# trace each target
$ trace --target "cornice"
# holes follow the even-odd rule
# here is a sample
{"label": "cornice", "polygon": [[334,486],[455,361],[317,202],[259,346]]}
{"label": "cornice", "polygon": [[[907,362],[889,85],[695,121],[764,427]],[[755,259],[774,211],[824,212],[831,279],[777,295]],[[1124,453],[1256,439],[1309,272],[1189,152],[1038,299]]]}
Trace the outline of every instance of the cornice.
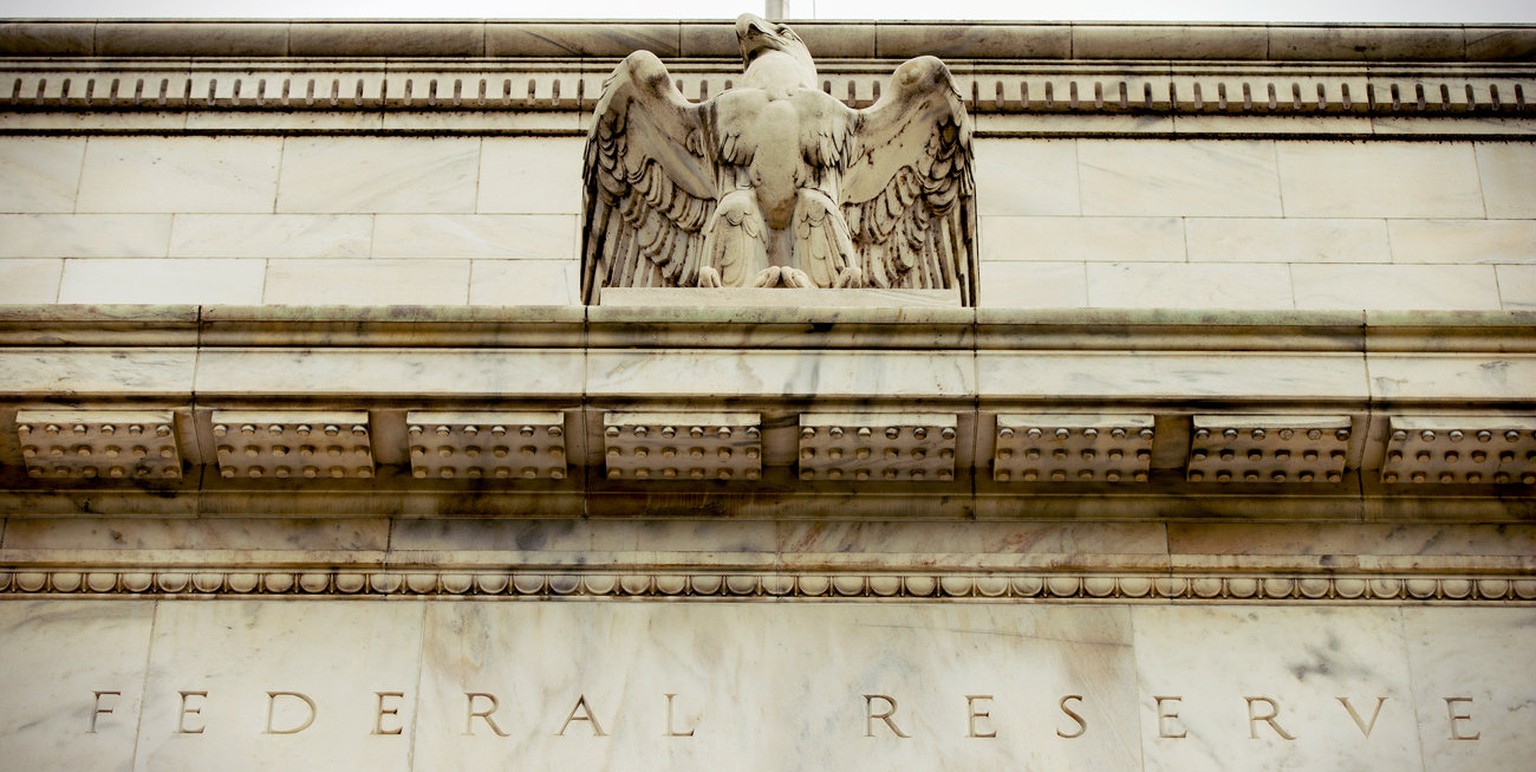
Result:
{"label": "cornice", "polygon": [[1247,603],[1269,605],[1536,605],[1536,578],[1528,573],[1425,573],[1349,574],[1237,573],[1153,574],[1102,572],[941,572],[929,570],[878,572],[663,570],[618,571],[476,570],[424,567],[389,569],[346,567],[279,568],[242,563],[223,566],[134,565],[45,567],[11,564],[0,569],[0,600],[48,599],[370,599],[399,598],[501,601],[598,600],[621,599],[708,602],[838,602],[877,601],[915,603]]}
{"label": "cornice", "polygon": [[[1058,23],[976,22],[842,22],[794,21],[795,28],[818,58],[906,58],[927,53],[949,59],[1314,61],[1393,62],[1528,62],[1536,57],[1536,26],[1487,24],[1303,24],[1062,22]],[[350,57],[489,58],[620,58],[641,47],[670,59],[735,58],[737,47],[730,21],[379,21],[375,20],[251,21],[175,20],[38,20],[14,20],[0,25],[0,56],[133,58],[140,57],[346,58]]]}
{"label": "cornice", "polygon": [[[579,134],[617,60],[642,47],[663,57],[685,97],[706,100],[740,77],[731,25],[714,22],[72,22],[44,20],[0,24],[0,132],[59,132]],[[1536,26],[912,23],[807,22],[796,25],[818,58],[823,89],[856,108],[876,100],[897,62],[924,53],[945,58],[982,136],[1093,135],[1139,136],[1230,135],[1432,138],[1447,136],[1529,137],[1536,94]]]}

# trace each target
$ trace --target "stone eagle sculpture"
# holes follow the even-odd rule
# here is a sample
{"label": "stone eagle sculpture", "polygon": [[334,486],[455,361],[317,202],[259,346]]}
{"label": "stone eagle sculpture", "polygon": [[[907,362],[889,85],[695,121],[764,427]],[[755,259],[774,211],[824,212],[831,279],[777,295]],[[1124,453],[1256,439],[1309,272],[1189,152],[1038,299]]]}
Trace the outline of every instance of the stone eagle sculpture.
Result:
{"label": "stone eagle sculpture", "polygon": [[691,102],[681,95],[663,63],[647,50],[626,57],[605,85],[586,144],[582,281],[584,302],[596,304],[602,287],[756,287],[957,289],[963,306],[976,304],[977,249],[970,120],[945,64],[930,55],[911,59],[897,68],[886,91],[868,108],[855,111],[819,88],[816,68],[804,44],[789,27],[746,13],[735,24],[746,73],[740,83],[705,102]]}

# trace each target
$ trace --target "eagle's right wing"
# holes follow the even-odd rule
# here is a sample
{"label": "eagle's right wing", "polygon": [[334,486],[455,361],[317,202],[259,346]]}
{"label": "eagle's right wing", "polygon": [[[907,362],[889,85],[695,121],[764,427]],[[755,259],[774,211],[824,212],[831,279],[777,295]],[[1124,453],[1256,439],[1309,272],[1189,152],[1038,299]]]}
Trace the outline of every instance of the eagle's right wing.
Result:
{"label": "eagle's right wing", "polygon": [[687,101],[676,89],[664,65],[653,54],[640,50],[624,60],[605,84],[585,148],[582,292],[586,304],[596,304],[601,287],[696,286],[703,253],[703,228],[715,208],[716,176],[705,106]]}

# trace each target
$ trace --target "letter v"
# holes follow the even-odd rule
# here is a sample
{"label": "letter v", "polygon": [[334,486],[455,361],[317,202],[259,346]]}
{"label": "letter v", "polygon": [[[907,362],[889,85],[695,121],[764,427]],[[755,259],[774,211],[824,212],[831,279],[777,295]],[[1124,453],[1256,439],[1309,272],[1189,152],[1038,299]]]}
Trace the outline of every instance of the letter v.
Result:
{"label": "letter v", "polygon": [[1388,697],[1378,697],[1378,701],[1368,723],[1363,721],[1358,713],[1347,697],[1340,697],[1336,698],[1345,708],[1352,719],[1365,737],[1369,738],[1382,708]]}

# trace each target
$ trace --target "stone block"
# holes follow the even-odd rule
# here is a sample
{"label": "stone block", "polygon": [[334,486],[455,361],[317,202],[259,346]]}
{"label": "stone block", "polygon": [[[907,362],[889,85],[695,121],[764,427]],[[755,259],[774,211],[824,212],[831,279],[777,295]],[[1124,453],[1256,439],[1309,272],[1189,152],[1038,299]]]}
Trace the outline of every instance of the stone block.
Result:
{"label": "stone block", "polygon": [[173,259],[66,259],[59,295],[60,303],[257,304],[261,302],[265,262],[260,260],[230,259]]}
{"label": "stone block", "polygon": [[901,58],[929,55],[956,60],[969,59],[1066,59],[1072,56],[1072,26],[1066,23],[1021,25],[1017,24],[958,23],[910,25],[898,23],[879,25],[877,35],[877,53],[880,57]]}
{"label": "stone block", "polygon": [[1470,144],[1390,141],[1358,143],[1301,141],[1275,143],[1286,217],[1350,218],[1355,217],[1425,218],[1485,216],[1474,153]]}
{"label": "stone block", "polygon": [[575,214],[581,213],[584,139],[574,137],[560,138],[485,138],[479,168],[479,191],[475,212],[486,213]]}
{"label": "stone block", "polygon": [[171,227],[169,253],[173,257],[332,258],[367,257],[373,240],[374,218],[364,215],[312,215],[250,214],[220,215],[183,214],[175,216]]}
{"label": "stone block", "polygon": [[70,138],[7,136],[0,139],[0,178],[7,182],[0,186],[0,212],[73,212],[87,143],[86,138]]}
{"label": "stone block", "polygon": [[46,410],[22,410],[16,414],[18,438],[29,476],[54,479],[90,478],[137,479],[178,479],[182,476],[181,459],[174,429],[172,411]]}
{"label": "stone block", "polygon": [[64,263],[61,259],[2,259],[0,263],[0,303],[13,304],[49,304],[57,301]]}
{"label": "stone block", "polygon": [[1154,429],[1153,415],[1148,414],[998,414],[992,478],[998,482],[1145,482],[1148,478]]}
{"label": "stone block", "polygon": [[599,27],[554,23],[502,23],[490,21],[485,24],[486,57],[540,57],[585,56],[620,58],[635,50],[648,50],[665,59],[678,55],[679,25],[675,23],[610,22]]}
{"label": "stone block", "polygon": [[567,471],[564,413],[560,412],[521,413],[501,412],[449,412],[413,411],[407,414],[412,476],[418,478],[510,480],[515,479],[564,479]]}
{"label": "stone block", "polygon": [[1421,721],[1413,708],[1416,677],[1402,653],[1407,642],[1396,610],[1265,607],[1262,614],[1248,608],[1212,606],[1188,607],[1146,605],[1131,608],[1136,644],[1144,769],[1264,769],[1342,767],[1420,769],[1418,741]]}
{"label": "stone block", "polygon": [[1225,483],[1231,482],[1264,483],[1337,483],[1342,481],[1348,455],[1351,421],[1350,416],[1264,415],[1235,414],[1227,415],[1193,415],[1192,445],[1186,475],[1190,482]]}
{"label": "stone block", "polygon": [[1536,263],[1536,220],[1388,220],[1391,238],[1393,263],[1440,263],[1458,264],[1481,263]]}
{"label": "stone block", "polygon": [[262,518],[153,518],[137,516],[119,518],[101,517],[32,518],[13,520],[6,526],[5,545],[7,549],[49,550],[84,550],[203,551],[208,552],[269,550],[350,551],[362,558],[369,552],[379,553],[390,545],[390,524],[386,518],[294,517]]}
{"label": "stone block", "polygon": [[97,394],[120,396],[126,392],[145,399],[186,399],[191,395],[197,354],[189,349],[154,349],[118,350],[103,348],[69,351],[59,347],[32,349],[17,347],[0,352],[0,392],[18,398],[68,395],[72,400]]}
{"label": "stone block", "polygon": [[1082,59],[1166,59],[1174,52],[1180,59],[1261,60],[1267,55],[1269,30],[1266,26],[1229,24],[1216,25],[1129,24],[1080,23],[1072,25],[1072,57]]}
{"label": "stone block", "polygon": [[779,397],[816,396],[824,399],[898,397],[904,400],[974,394],[975,373],[970,355],[951,352],[853,352],[769,350],[751,351],[676,350],[592,351],[588,354],[587,392],[595,398],[671,396],[692,402],[702,398],[770,396]]}
{"label": "stone block", "polygon": [[[1424,770],[1498,769],[1519,770],[1536,754],[1536,735],[1528,731],[1523,710],[1506,707],[1532,701],[1532,663],[1526,653],[1536,648],[1536,627],[1528,609],[1478,608],[1407,608],[1401,610],[1407,658],[1414,675],[1413,705],[1425,726],[1418,738]],[[1488,677],[1489,672],[1503,677]]]}
{"label": "stone block", "polygon": [[0,686],[7,695],[27,697],[0,701],[0,750],[9,766],[28,769],[117,770],[133,768],[133,750],[140,727],[140,710],[144,696],[144,670],[155,612],[153,602],[79,600],[71,602],[43,601],[12,601],[0,605],[0,639],[8,643],[7,667],[0,669]]}
{"label": "stone block", "polygon": [[125,137],[103,136],[91,138],[87,146],[79,182],[78,212],[140,213],[161,212],[272,212],[283,140],[270,137]]}
{"label": "stone block", "polygon": [[1381,219],[1371,219],[1187,218],[1184,224],[1190,262],[1266,263],[1385,263],[1391,260],[1387,227]]}
{"label": "stone block", "polygon": [[1098,308],[1212,308],[1253,310],[1292,308],[1291,279],[1286,265],[1270,264],[1091,263],[1086,266],[1089,305]]}
{"label": "stone block", "polygon": [[1084,215],[1167,216],[1218,216],[1275,217],[1281,215],[1281,202],[1275,162],[1275,143],[1267,140],[1158,140],[1128,141],[1078,140],[1082,210]]}
{"label": "stone block", "polygon": [[1503,265],[1495,267],[1499,287],[1501,307],[1505,310],[1536,310],[1536,266],[1528,265]]}
{"label": "stone block", "polygon": [[1335,309],[1451,310],[1495,310],[1500,308],[1499,289],[1492,266],[1443,265],[1344,265],[1298,264],[1291,266],[1291,280],[1294,286],[1296,308],[1316,310]]}
{"label": "stone block", "polygon": [[214,56],[237,57],[267,57],[288,55],[291,30],[301,30],[308,25],[293,26],[283,22],[260,23],[219,21],[137,21],[104,21],[95,25],[95,55],[104,57],[139,56],[164,57]]}
{"label": "stone block", "polygon": [[309,305],[461,305],[467,302],[470,263],[466,260],[332,260],[272,261],[267,271],[263,301],[268,304]]}
{"label": "stone block", "polygon": [[803,413],[799,418],[798,469],[801,480],[825,479],[930,481],[947,481],[955,478],[956,415],[932,413],[816,413]]}
{"label": "stone block", "polygon": [[314,22],[290,25],[287,39],[288,55],[299,57],[319,57],[334,56],[343,49],[350,56],[403,57],[417,56],[458,58],[485,56],[485,28],[482,23],[466,21],[416,21],[410,24],[385,24],[356,20],[329,22]]}
{"label": "stone block", "polygon": [[1499,401],[1531,403],[1536,400],[1536,360],[1528,356],[1508,355],[1504,357],[1472,354],[1410,355],[1381,352],[1372,355],[1370,365],[1371,399],[1376,400],[1455,400],[1460,402]]}
{"label": "stone block", "polygon": [[1391,416],[1389,422],[1390,435],[1380,478],[1386,483],[1483,483],[1536,485],[1536,416],[1472,415],[1468,416]]}
{"label": "stone block", "polygon": [[[985,261],[980,264],[979,306],[990,308],[1081,308],[1088,306],[1086,269],[1083,263],[1046,263],[1007,261]],[[982,242],[985,250],[987,242],[985,237]]]}
{"label": "stone block", "polygon": [[25,214],[21,215],[0,215],[0,257],[166,257],[170,236],[172,216],[168,214],[146,215],[124,215]]}
{"label": "stone block", "polygon": [[208,396],[245,397],[252,393],[272,395],[299,395],[345,391],[361,395],[398,396],[420,399],[436,396],[476,396],[503,397],[508,394],[538,394],[559,398],[582,393],[583,356],[579,350],[574,352],[531,349],[468,351],[450,349],[405,351],[386,349],[357,350],[302,356],[279,350],[229,349],[206,349],[198,356],[197,391]]}
{"label": "stone block", "polygon": [[[143,688],[143,726],[136,749],[134,768],[177,769],[220,767],[234,757],[253,767],[279,767],[298,757],[323,768],[365,767],[380,770],[409,770],[410,740],[401,721],[410,719],[409,700],[384,695],[414,693],[421,653],[421,604],[310,603],[276,600],[234,604],[171,603],[157,609],[148,660],[136,663]],[[263,578],[281,592],[278,574]],[[299,575],[287,574],[287,583],[291,589]]]}
{"label": "stone block", "polygon": [[1221,357],[1165,352],[1097,353],[1091,357],[1072,353],[981,351],[975,356],[980,392],[998,398],[1038,399],[1070,394],[1079,400],[1156,398],[1161,399],[1195,398],[1256,399],[1279,397],[1290,399],[1363,399],[1367,393],[1367,375],[1362,355],[1340,354],[1310,356],[1303,360],[1282,354],[1232,353]]}
{"label": "stone block", "polygon": [[288,213],[395,213],[474,212],[481,140],[471,137],[318,137],[291,137],[284,140],[282,171],[276,198],[276,211]]}
{"label": "stone block", "polygon": [[386,258],[424,258],[428,257],[573,260],[578,256],[577,217],[572,215],[377,215],[372,256]]}
{"label": "stone block", "polygon": [[1011,139],[983,139],[975,142],[974,176],[976,185],[978,213],[984,217],[991,215],[1077,215],[1081,213],[1078,189],[1077,143],[1073,140]]}
{"label": "stone block", "polygon": [[981,256],[984,261],[1107,262],[1153,261],[1167,263],[1184,261],[1186,257],[1184,228],[1178,218],[1124,217],[1033,217],[992,216],[981,218]]}
{"label": "stone block", "polygon": [[1536,145],[1529,142],[1479,142],[1474,145],[1483,198],[1488,218],[1536,218],[1536,193],[1532,192],[1536,184]]}
{"label": "stone block", "polygon": [[211,417],[220,476],[227,478],[371,478],[375,472],[368,412],[362,411],[215,411]]}
{"label": "stone block", "polygon": [[691,412],[667,413],[637,412],[608,412],[603,415],[605,474],[610,479],[755,480],[762,474],[761,416],[756,413],[713,413]]}
{"label": "stone block", "polygon": [[469,292],[469,304],[495,306],[518,305],[580,305],[579,263],[574,260],[533,260],[516,259],[512,260],[473,260]]}

